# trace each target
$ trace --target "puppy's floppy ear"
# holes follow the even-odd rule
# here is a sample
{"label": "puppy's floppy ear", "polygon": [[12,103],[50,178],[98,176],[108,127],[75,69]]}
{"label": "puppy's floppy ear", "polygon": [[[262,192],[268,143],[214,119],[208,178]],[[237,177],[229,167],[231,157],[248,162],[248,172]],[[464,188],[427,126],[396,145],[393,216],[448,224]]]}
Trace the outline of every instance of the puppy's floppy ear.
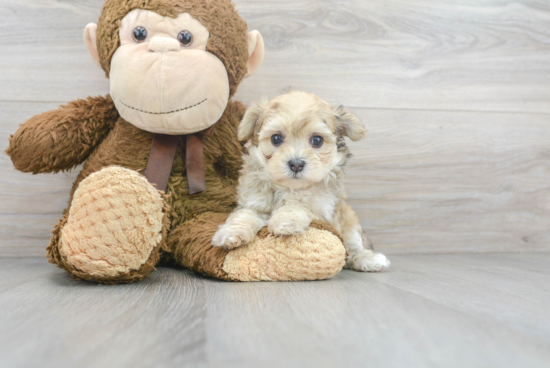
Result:
{"label": "puppy's floppy ear", "polygon": [[365,137],[367,131],[363,126],[357,116],[346,110],[342,105],[334,109],[334,114],[336,122],[336,129],[338,135],[347,136],[353,141],[357,141]]}
{"label": "puppy's floppy ear", "polygon": [[253,104],[249,107],[244,116],[239,126],[238,131],[238,139],[241,141],[247,141],[259,132],[261,126],[262,116],[265,110],[267,103],[266,99],[261,101]]}

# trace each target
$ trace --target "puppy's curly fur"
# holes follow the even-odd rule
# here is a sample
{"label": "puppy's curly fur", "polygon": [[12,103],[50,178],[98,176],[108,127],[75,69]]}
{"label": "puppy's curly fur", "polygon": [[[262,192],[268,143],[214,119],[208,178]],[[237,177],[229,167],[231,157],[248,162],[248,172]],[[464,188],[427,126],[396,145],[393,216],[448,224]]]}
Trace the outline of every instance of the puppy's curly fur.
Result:
{"label": "puppy's curly fur", "polygon": [[216,233],[212,241],[215,246],[231,249],[252,241],[259,230],[266,225],[273,235],[295,235],[303,233],[315,218],[331,223],[341,234],[349,254],[347,267],[360,271],[381,271],[389,267],[390,261],[382,254],[373,252],[363,240],[362,231],[357,215],[345,201],[347,197],[343,183],[345,163],[350,154],[344,140],[344,135],[355,141],[362,139],[366,132],[358,118],[342,107],[334,108],[313,94],[297,91],[290,91],[268,102],[262,101],[252,106],[245,115],[239,127],[239,140],[248,140],[243,158],[244,162],[238,186],[238,207]]}

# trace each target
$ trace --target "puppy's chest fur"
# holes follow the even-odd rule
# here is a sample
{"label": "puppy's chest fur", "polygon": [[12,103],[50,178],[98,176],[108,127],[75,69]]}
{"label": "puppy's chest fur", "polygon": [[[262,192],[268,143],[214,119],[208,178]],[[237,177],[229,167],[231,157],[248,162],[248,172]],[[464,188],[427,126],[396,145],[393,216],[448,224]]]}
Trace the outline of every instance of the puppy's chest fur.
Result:
{"label": "puppy's chest fur", "polygon": [[315,216],[317,218],[324,221],[331,222],[335,211],[335,208],[340,199],[326,187],[320,185],[316,186],[313,186],[306,189],[294,190],[283,189],[274,191],[273,211],[288,203],[296,204],[311,211]]}
{"label": "puppy's chest fur", "polygon": [[269,178],[268,174],[251,165],[247,165],[247,158],[245,155],[245,163],[239,183],[238,189],[238,201],[240,207],[252,209],[269,218],[273,212],[285,205],[297,205],[309,211],[318,219],[329,222],[332,222],[336,208],[340,201],[345,199],[345,194],[340,175],[336,175],[328,180],[317,183],[304,189],[292,189],[284,187],[275,183]]}

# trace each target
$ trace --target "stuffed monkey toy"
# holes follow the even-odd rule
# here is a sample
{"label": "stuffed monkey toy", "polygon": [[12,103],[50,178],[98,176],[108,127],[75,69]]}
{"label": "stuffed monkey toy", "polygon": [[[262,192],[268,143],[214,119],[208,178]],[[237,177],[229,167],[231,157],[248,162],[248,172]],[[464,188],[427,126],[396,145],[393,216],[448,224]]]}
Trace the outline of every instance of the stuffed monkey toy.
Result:
{"label": "stuffed monkey toy", "polygon": [[23,124],[11,138],[7,152],[17,170],[36,174],[69,170],[84,162],[84,166],[72,188],[68,207],[54,230],[47,252],[48,259],[76,278],[102,283],[127,283],[143,279],[159,265],[183,266],[207,276],[234,281],[275,280],[310,280],[330,278],[344,268],[346,253],[340,237],[328,223],[316,222],[301,236],[273,237],[264,228],[252,243],[231,251],[212,247],[210,240],[236,204],[235,193],[243,147],[237,138],[237,128],[246,108],[232,98],[242,79],[253,74],[262,63],[264,52],[262,36],[255,30],[247,34],[247,24],[238,14],[230,0],[106,0],[97,26],[92,23],[85,28],[84,40],[92,58],[105,72],[110,81],[110,95],[79,100],[32,118]]}

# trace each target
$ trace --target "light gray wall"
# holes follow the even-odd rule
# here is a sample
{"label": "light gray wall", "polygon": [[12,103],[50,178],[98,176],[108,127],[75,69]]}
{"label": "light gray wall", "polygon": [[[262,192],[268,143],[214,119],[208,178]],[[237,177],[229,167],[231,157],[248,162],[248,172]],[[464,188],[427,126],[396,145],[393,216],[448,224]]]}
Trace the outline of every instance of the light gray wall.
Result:
{"label": "light gray wall", "polygon": [[[346,105],[361,117],[370,132],[366,140],[352,145],[354,156],[348,168],[350,201],[378,249],[388,252],[473,252],[550,250],[550,5],[548,1],[463,0],[305,1],[301,0],[235,1],[251,29],[259,29],[266,42],[266,62],[256,75],[242,83],[237,97],[247,104],[261,96],[272,97],[288,86],[313,92],[332,103]],[[97,21],[103,0],[1,0],[0,9],[0,149],[5,150],[8,138],[20,123],[34,115],[74,99],[108,93],[108,82],[89,58],[81,40],[84,25]],[[43,255],[52,229],[66,204],[70,187],[77,173],[32,176],[14,171],[8,156],[0,155],[0,255]]]}

